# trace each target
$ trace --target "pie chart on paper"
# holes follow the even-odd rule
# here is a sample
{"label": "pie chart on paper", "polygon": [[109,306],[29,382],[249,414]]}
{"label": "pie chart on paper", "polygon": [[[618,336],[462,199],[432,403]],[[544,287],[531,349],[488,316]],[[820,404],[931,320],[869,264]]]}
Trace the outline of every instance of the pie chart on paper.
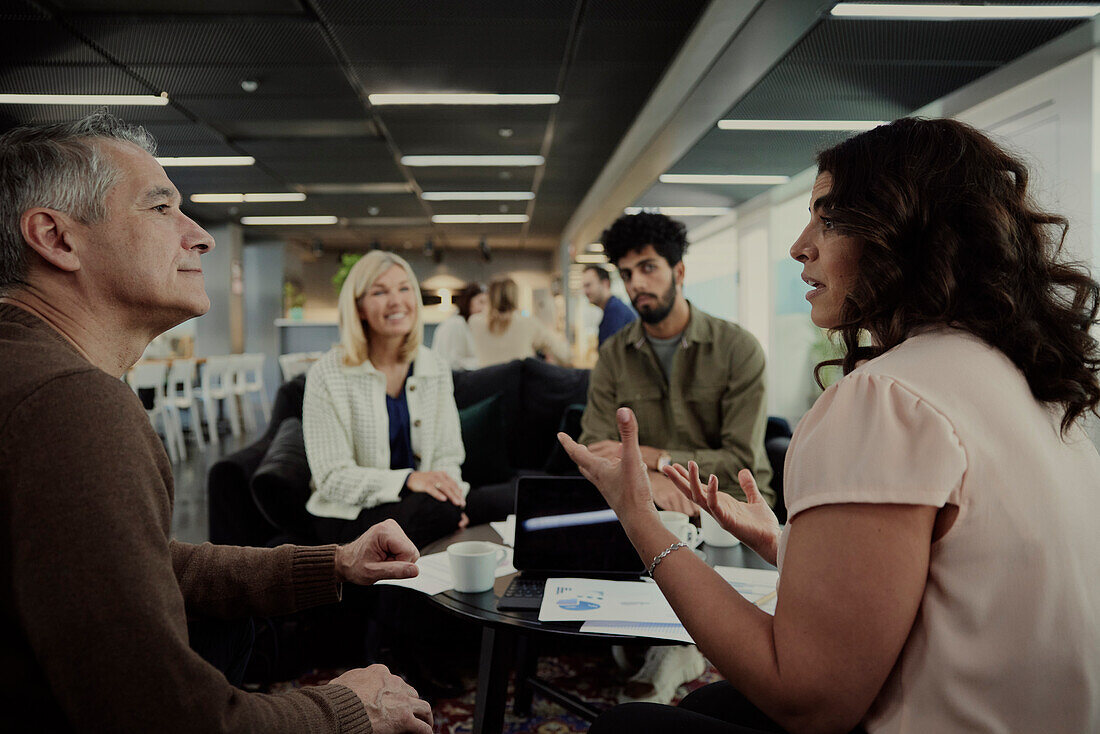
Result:
{"label": "pie chart on paper", "polygon": [[600,605],[591,601],[575,598],[566,598],[558,601],[558,606],[562,609],[569,611],[592,611],[600,608]]}

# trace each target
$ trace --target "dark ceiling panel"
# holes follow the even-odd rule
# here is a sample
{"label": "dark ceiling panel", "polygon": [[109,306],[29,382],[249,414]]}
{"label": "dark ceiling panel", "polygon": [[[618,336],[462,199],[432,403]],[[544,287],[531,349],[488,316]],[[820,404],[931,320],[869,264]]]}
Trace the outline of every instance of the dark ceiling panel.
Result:
{"label": "dark ceiling panel", "polygon": [[[504,106],[498,107],[410,106],[377,108],[376,112],[390,131],[403,154],[539,154],[552,106],[534,106]],[[502,127],[512,131],[511,137],[503,137],[498,133]]]}
{"label": "dark ceiling panel", "polygon": [[277,18],[253,16],[237,23],[207,17],[191,18],[177,15],[170,20],[145,17],[117,16],[89,16],[78,21],[80,30],[113,57],[124,63],[135,65],[194,64],[208,63],[246,65],[281,65],[312,64],[332,58],[318,24],[303,19]]}
{"label": "dark ceiling panel", "polygon": [[413,3],[402,0],[316,0],[316,4],[324,16],[335,24],[400,24],[416,26],[448,25],[457,22],[476,22],[499,23],[525,22],[542,23],[551,22],[568,23],[576,4],[576,0],[479,0],[475,2],[457,2],[453,0],[419,0]]}
{"label": "dark ceiling panel", "polygon": [[[275,66],[252,64],[230,65],[218,63],[186,64],[155,66],[137,65],[133,67],[138,74],[172,96],[203,97],[238,97],[244,99],[264,99],[307,96],[313,97],[334,95],[354,97],[353,92],[339,67],[325,59],[316,59],[312,64],[280,65]],[[259,87],[255,92],[245,92],[240,84],[244,80],[258,81]]]}
{"label": "dark ceiling panel", "polygon": [[171,106],[155,107],[148,107],[89,105],[3,105],[3,114],[17,124],[53,124],[77,120],[99,109],[105,108],[114,115],[130,122],[142,124],[149,122],[184,122],[187,118]]}
{"label": "dark ceiling panel", "polygon": [[42,19],[31,19],[25,14],[11,14],[0,10],[0,65],[7,67],[20,64],[59,64],[103,63],[106,59],[82,43],[70,33],[53,22]]}
{"label": "dark ceiling panel", "polygon": [[[814,151],[828,147],[847,137],[846,133],[810,132],[726,131],[714,129],[695,145],[693,149],[668,171],[679,174],[739,174],[792,175],[812,165]],[[742,187],[728,187],[735,190]]]}
{"label": "dark ceiling panel", "polygon": [[362,118],[364,114],[362,108],[355,99],[349,96],[338,97],[328,96],[304,96],[283,98],[189,97],[177,98],[179,103],[201,119],[214,123],[224,120],[232,123],[244,120],[258,121],[280,119],[291,120],[344,119]]}
{"label": "dark ceiling panel", "polygon": [[298,0],[158,0],[154,9],[147,0],[52,0],[53,5],[66,12],[83,13],[200,14],[227,14],[278,15],[301,14],[302,10]]}
{"label": "dark ceiling panel", "polygon": [[424,167],[412,169],[415,177],[423,190],[494,190],[498,189],[515,190],[530,190],[533,180],[535,168],[525,168],[471,167],[467,168],[441,167]]}
{"label": "dark ceiling panel", "polygon": [[508,93],[551,93],[555,88],[561,58],[537,65],[524,55],[508,63],[469,63],[462,65],[448,63],[424,62],[419,56],[404,62],[383,63],[379,62],[361,62],[354,64],[366,93],[406,92],[485,92]]}
{"label": "dark ceiling panel", "polygon": [[146,95],[161,91],[151,89],[123,70],[105,63],[83,63],[79,64],[64,64],[9,66],[0,67],[0,93],[73,94],[109,94]]}

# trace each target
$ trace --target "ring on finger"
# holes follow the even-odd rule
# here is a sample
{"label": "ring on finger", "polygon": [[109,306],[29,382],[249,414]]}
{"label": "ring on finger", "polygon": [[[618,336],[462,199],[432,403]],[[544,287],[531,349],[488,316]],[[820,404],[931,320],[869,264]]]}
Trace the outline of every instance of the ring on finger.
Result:
{"label": "ring on finger", "polygon": [[438,490],[439,489],[441,489],[441,483],[437,482],[434,484],[434,488]]}

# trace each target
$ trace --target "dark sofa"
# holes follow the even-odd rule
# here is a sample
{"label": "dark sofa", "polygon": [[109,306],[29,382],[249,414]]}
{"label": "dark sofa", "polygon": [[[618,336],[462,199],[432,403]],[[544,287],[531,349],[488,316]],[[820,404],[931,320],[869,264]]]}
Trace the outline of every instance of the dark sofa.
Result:
{"label": "dark sofa", "polygon": [[[576,436],[588,386],[588,370],[562,368],[533,358],[470,371],[454,372],[455,399],[462,418],[467,455],[463,476],[475,486],[504,482],[521,472],[561,473],[571,466],[554,438],[562,428]],[[313,544],[304,507],[309,494],[309,477],[300,430],[305,376],[301,376],[279,387],[267,431],[255,442],[213,464],[208,479],[208,504],[211,542],[224,544],[265,546],[286,542]]]}

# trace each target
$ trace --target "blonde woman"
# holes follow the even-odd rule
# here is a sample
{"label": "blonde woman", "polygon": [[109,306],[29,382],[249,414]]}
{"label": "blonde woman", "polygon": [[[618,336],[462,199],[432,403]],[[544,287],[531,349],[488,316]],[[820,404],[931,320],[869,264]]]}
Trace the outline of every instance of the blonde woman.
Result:
{"label": "blonde woman", "polygon": [[372,251],[355,264],[343,286],[338,300],[340,342],[309,370],[304,396],[303,421],[306,452],[312,475],[313,493],[307,504],[320,542],[347,542],[377,522],[394,517],[419,548],[467,523],[464,512],[468,488],[459,471],[465,455],[449,366],[422,345],[421,293],[408,262],[390,252]]}
{"label": "blonde woman", "polygon": [[481,367],[534,356],[540,351],[557,363],[568,365],[571,360],[568,344],[538,319],[518,313],[518,285],[510,277],[490,282],[489,291],[489,308],[487,312],[472,315],[468,323],[470,332]]}

